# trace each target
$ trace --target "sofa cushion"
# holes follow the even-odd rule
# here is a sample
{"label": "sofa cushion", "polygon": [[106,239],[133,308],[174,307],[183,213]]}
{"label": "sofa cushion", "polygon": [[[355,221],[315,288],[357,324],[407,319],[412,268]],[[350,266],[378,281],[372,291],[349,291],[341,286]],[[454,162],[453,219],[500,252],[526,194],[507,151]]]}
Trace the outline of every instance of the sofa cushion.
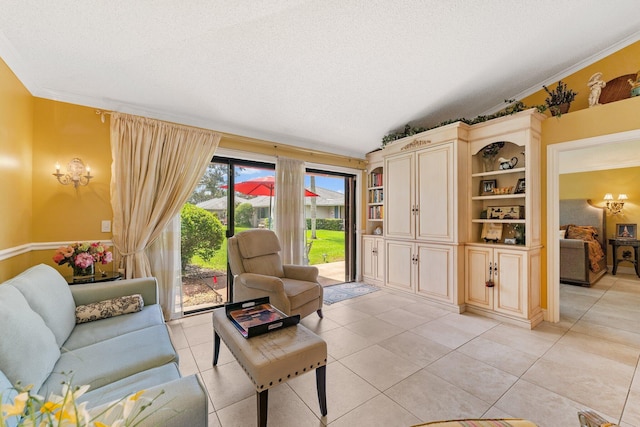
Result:
{"label": "sofa cushion", "polygon": [[[176,379],[144,390],[142,397],[149,399],[157,398],[150,407],[144,410],[140,418],[142,426],[182,427],[187,426],[206,426],[208,422],[208,399],[204,387],[195,374],[185,377]],[[107,425],[115,425],[114,413],[109,417],[109,403],[89,409],[89,414]],[[141,410],[146,403],[144,399],[139,399],[132,405],[131,413],[135,413]]]}
{"label": "sofa cushion", "polygon": [[89,406],[93,407],[118,400],[125,396],[180,378],[180,373],[176,363],[169,363],[164,365],[143,371],[106,385],[95,389],[91,389],[78,398],[78,404],[87,400]]}
{"label": "sofa cushion", "polygon": [[161,307],[157,304],[143,307],[141,311],[123,316],[119,316],[103,319],[99,321],[77,324],[69,337],[61,349],[62,352],[70,351],[134,331],[157,325],[163,325],[164,321]]}
{"label": "sofa cushion", "polygon": [[59,392],[61,383],[69,379],[66,373],[73,372],[72,383],[78,385],[88,385],[94,389],[122,379],[139,372],[179,360],[171,341],[166,325],[158,325],[128,333],[84,347],[62,353],[54,368],[53,372],[38,391],[40,395],[48,396],[52,392]]}
{"label": "sofa cushion", "polygon": [[6,282],[16,287],[23,295],[33,310],[40,315],[55,335],[56,341],[59,347],[65,342],[75,325],[75,303],[68,284],[61,274],[51,266],[41,264],[32,267]]}
{"label": "sofa cushion", "polygon": [[22,293],[12,285],[4,284],[0,286],[0,324],[2,328],[2,339],[0,339],[0,371],[3,371],[12,384],[20,382],[23,386],[32,385],[36,391],[50,375],[60,355],[60,351],[53,333],[46,325],[42,317],[32,310]]}
{"label": "sofa cushion", "polygon": [[139,293],[134,295],[122,296],[98,302],[77,306],[75,310],[77,324],[89,322],[141,311],[144,305],[142,297]]}

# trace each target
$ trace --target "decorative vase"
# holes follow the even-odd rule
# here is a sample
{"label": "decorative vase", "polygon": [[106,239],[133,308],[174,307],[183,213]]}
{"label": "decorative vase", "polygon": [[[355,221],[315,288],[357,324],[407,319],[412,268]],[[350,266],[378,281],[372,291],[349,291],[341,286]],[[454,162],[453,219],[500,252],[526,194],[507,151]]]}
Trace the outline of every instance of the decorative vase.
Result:
{"label": "decorative vase", "polygon": [[570,103],[564,103],[562,104],[561,104],[549,107],[550,113],[551,111],[552,116],[560,116],[560,115],[568,113],[570,107]]}
{"label": "decorative vase", "polygon": [[484,157],[482,158],[483,164],[483,172],[490,172],[494,170],[494,168],[496,156],[487,156],[489,157]]}
{"label": "decorative vase", "polygon": [[79,282],[88,281],[93,279],[95,273],[94,270],[94,264],[91,264],[89,267],[83,268],[76,266],[72,266],[73,270],[73,282]]}

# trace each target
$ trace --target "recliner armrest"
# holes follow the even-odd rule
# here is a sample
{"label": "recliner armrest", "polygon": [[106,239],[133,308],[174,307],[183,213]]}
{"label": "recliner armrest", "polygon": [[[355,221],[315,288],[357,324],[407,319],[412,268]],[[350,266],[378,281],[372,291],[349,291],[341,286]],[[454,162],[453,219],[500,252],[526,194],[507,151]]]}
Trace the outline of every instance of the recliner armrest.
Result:
{"label": "recliner armrest", "polygon": [[248,288],[257,289],[269,292],[284,292],[284,286],[282,280],[276,277],[252,273],[243,273],[237,276],[236,280],[239,280],[242,284]]}
{"label": "recliner armrest", "polygon": [[318,268],[314,266],[293,265],[288,264],[283,266],[284,274],[286,278],[304,281],[317,282],[318,278],[319,272]]}

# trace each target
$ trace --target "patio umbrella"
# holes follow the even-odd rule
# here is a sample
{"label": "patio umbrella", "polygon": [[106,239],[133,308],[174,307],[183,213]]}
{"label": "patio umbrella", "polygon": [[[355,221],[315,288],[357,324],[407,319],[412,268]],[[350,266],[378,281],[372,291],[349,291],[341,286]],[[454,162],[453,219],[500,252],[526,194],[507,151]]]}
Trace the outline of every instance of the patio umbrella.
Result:
{"label": "patio umbrella", "polygon": [[[234,184],[234,191],[247,195],[256,196],[269,196],[269,219],[271,219],[272,199],[275,187],[275,176],[265,176],[248,180]],[[319,195],[305,188],[305,197],[318,197]],[[228,188],[227,184],[220,187],[223,188]],[[269,227],[271,227],[271,221],[269,221]]]}

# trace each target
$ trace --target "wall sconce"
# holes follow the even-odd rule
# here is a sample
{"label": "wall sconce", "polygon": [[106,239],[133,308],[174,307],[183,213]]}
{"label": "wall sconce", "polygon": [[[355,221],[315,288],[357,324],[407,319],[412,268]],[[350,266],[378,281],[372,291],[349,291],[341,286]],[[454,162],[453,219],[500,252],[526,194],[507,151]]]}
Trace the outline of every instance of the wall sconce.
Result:
{"label": "wall sconce", "polygon": [[620,214],[622,210],[624,205],[624,201],[628,199],[627,195],[622,193],[618,195],[618,201],[614,201],[612,193],[605,193],[604,199],[606,202],[606,207],[611,215],[615,215]]}
{"label": "wall sconce", "polygon": [[57,172],[53,174],[61,184],[65,185],[72,184],[76,188],[79,186],[86,186],[92,177],[90,167],[86,166],[80,158],[73,158],[67,166],[67,174],[60,173],[60,164],[56,163],[55,167]]}

